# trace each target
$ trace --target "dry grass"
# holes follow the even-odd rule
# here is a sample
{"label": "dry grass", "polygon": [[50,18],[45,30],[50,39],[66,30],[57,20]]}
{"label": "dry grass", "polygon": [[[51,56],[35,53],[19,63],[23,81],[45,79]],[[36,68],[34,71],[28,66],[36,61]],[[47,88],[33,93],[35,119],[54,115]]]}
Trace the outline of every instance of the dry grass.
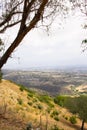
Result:
{"label": "dry grass", "polygon": [[82,85],[80,86],[79,86],[75,89],[79,92],[87,92],[87,85]]}
{"label": "dry grass", "polygon": [[[59,128],[61,128],[65,130],[79,130],[80,128],[81,121],[78,119],[77,118],[77,123],[76,125],[72,125],[69,121],[70,120],[66,120],[65,117],[69,118],[72,115],[65,109],[60,107],[53,103],[54,105],[54,107],[50,110],[51,112],[49,113],[47,113],[47,111],[48,105],[46,103],[38,101],[37,94],[32,97],[30,97],[28,96],[28,92],[24,90],[25,91],[20,91],[19,86],[9,81],[3,80],[2,81],[0,84],[0,130],[24,130],[24,128],[26,128],[27,123],[32,122],[33,126],[36,127],[41,125],[43,128],[43,130],[45,130],[46,122],[49,128],[55,124],[57,124]],[[54,120],[50,115],[53,110],[57,110],[59,112],[58,119],[59,117],[59,121]],[[37,106],[37,104],[41,105],[44,108],[40,109]],[[85,129],[87,129],[87,124],[85,124]],[[28,104],[29,103],[31,104]]]}

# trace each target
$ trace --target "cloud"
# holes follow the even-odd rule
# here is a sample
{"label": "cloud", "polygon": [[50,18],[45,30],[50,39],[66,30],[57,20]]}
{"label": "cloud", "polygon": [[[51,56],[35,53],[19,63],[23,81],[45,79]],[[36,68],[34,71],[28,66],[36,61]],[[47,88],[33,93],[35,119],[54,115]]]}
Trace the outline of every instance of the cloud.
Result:
{"label": "cloud", "polygon": [[[57,28],[58,24],[57,21],[54,23],[52,28],[51,29],[49,37],[45,31],[36,29],[30,32],[24,39],[21,44],[16,50],[12,56],[17,58],[9,59],[7,66],[6,64],[6,67],[10,67],[12,65],[14,68],[16,63],[16,67],[22,68],[35,67],[45,66],[49,66],[74,65],[79,65],[81,64],[86,65],[87,63],[85,59],[87,58],[87,55],[82,54],[81,51],[81,42],[86,36],[86,30],[83,30],[81,26],[81,23],[84,21],[80,21],[79,19],[70,18],[69,20],[64,23],[64,28]],[[20,59],[18,62],[18,58]],[[13,35],[12,38],[13,40]],[[16,33],[15,34],[16,36]]]}

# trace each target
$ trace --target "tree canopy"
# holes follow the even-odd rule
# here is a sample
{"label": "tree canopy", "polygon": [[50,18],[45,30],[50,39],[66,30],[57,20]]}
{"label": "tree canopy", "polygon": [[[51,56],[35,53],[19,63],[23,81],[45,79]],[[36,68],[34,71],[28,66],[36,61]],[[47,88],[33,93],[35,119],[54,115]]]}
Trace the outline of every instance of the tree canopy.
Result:
{"label": "tree canopy", "polygon": [[71,97],[66,99],[65,104],[64,104],[66,108],[68,108],[70,112],[74,113],[72,114],[77,114],[82,121],[82,123],[81,130],[85,129],[84,128],[84,123],[87,122],[87,95],[80,95],[82,96],[75,97]]}
{"label": "tree canopy", "polygon": [[18,25],[17,35],[14,39],[14,40],[10,45],[6,51],[2,56],[0,60],[0,69],[6,63],[8,59],[11,55],[12,53],[19,45],[28,32],[29,32],[33,29],[40,26],[45,27],[48,29],[51,24],[57,15],[63,15],[67,14],[68,11],[69,13],[69,9],[74,10],[72,9],[79,8],[80,8],[81,12],[87,15],[87,9],[86,11],[87,4],[86,0],[0,0],[0,32],[1,34],[5,32],[8,29],[14,26]]}

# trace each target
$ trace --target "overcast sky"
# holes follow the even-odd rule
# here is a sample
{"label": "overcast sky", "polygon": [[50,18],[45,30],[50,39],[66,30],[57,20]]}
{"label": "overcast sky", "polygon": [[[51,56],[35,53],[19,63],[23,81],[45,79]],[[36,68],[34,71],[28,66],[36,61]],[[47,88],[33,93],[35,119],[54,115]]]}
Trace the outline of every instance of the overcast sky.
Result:
{"label": "overcast sky", "polygon": [[[9,68],[13,69],[16,68],[20,69],[23,68],[27,69],[27,68],[46,67],[51,67],[70,66],[87,66],[87,52],[83,53],[82,54],[81,41],[85,38],[86,38],[87,33],[86,30],[82,29],[83,23],[83,19],[82,21],[80,17],[73,16],[63,21],[61,21],[62,25],[59,25],[59,22],[57,20],[53,23],[52,27],[49,32],[49,37],[47,34],[44,30],[38,29],[32,30],[25,38],[22,42],[20,46],[16,49],[12,56],[14,57],[9,59],[7,63],[4,67],[5,68]],[[7,34],[8,34],[5,39],[5,43],[6,42],[13,40],[17,32],[13,29],[12,29],[8,32],[7,30]]]}

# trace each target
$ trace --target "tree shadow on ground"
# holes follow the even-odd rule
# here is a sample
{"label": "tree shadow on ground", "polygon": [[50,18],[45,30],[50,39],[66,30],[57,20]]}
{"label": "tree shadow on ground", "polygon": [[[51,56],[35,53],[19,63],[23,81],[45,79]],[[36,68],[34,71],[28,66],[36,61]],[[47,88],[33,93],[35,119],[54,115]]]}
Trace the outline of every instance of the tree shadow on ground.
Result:
{"label": "tree shadow on ground", "polygon": [[[81,125],[73,124],[72,124],[66,120],[62,119],[61,122],[66,126],[68,126],[75,129],[76,130],[81,130]],[[84,127],[84,130],[87,130],[87,128]]]}

